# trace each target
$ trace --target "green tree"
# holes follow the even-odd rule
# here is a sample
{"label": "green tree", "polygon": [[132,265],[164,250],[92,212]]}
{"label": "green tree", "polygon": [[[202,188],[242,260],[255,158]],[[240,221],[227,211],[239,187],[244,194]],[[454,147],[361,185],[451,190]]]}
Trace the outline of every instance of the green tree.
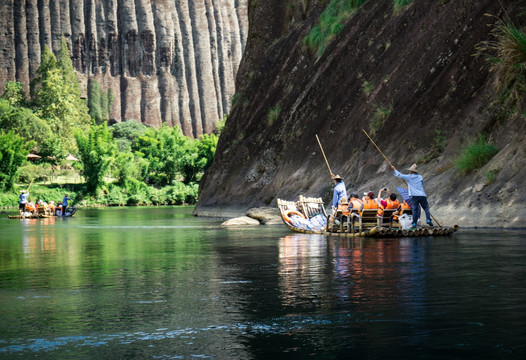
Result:
{"label": "green tree", "polygon": [[19,107],[26,107],[27,105],[26,97],[25,92],[23,86],[20,82],[7,81],[5,85],[5,90],[1,98],[8,101],[12,106]]}
{"label": "green tree", "polygon": [[189,145],[190,139],[183,135],[179,127],[171,127],[163,126],[158,129],[150,128],[146,130],[144,135],[138,137],[137,141],[132,144],[132,150],[149,161],[149,173],[153,173],[157,177],[166,179],[161,183],[172,183],[181,172],[181,160],[185,154],[185,150]]}
{"label": "green tree", "polygon": [[187,184],[194,182],[198,180],[198,175],[204,173],[212,163],[214,158],[218,140],[218,137],[214,134],[209,135],[204,133],[199,140],[190,140],[185,148],[180,161],[181,172],[184,178],[184,183]]}
{"label": "green tree", "polygon": [[25,160],[30,148],[35,145],[33,141],[28,142],[24,139],[12,131],[6,133],[2,130],[0,130],[0,191],[11,190],[17,178],[19,169],[22,164]]}
{"label": "green tree", "polygon": [[120,151],[129,151],[131,148],[131,144],[135,142],[138,138],[138,137],[143,135],[148,128],[149,127],[135,120],[127,120],[129,121],[119,122],[109,127],[113,132],[113,136],[116,141]]}
{"label": "green tree", "polygon": [[88,102],[89,112],[90,116],[94,119],[97,124],[100,124],[109,120],[109,117],[114,98],[111,89],[106,92],[102,91],[98,82],[96,81],[91,81],[90,86],[89,98]]}
{"label": "green tree", "polygon": [[90,118],[85,100],[81,99],[80,86],[73,69],[67,48],[66,42],[62,38],[62,43],[57,60],[51,51],[46,46],[41,59],[41,64],[37,71],[37,76],[31,85],[31,92],[33,96],[33,103],[36,110],[36,114],[48,123],[55,136],[59,136],[66,150],[71,151],[75,149],[75,144],[73,136],[73,129],[81,128],[86,131],[90,123]]}
{"label": "green tree", "polygon": [[82,173],[85,178],[87,190],[90,194],[95,194],[98,188],[104,184],[104,179],[113,161],[117,148],[111,133],[106,124],[97,125],[93,124],[87,135],[80,131],[75,134],[76,139],[81,161],[83,165],[83,169]]}
{"label": "green tree", "polygon": [[38,146],[37,151],[39,151],[41,145],[53,137],[51,130],[47,123],[42,119],[36,115],[28,108],[13,106],[8,100],[0,99],[0,128],[6,131],[11,130],[27,140],[35,140]]}

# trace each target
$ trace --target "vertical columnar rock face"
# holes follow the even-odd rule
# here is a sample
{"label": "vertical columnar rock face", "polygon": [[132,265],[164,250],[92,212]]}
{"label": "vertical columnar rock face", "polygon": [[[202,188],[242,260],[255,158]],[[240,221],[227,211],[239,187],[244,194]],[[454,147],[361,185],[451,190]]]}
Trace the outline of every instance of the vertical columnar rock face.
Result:
{"label": "vertical columnar rock face", "polygon": [[70,48],[73,65],[78,72],[84,96],[88,96],[88,87],[91,81],[98,81],[103,90],[113,90],[114,100],[110,115],[112,122],[136,119],[153,126],[159,126],[163,123],[180,126],[186,135],[195,136],[213,131],[216,121],[229,111],[229,100],[234,92],[234,81],[244,48],[248,31],[248,19],[247,0],[1,0],[0,5],[0,92],[6,81],[20,81],[29,90],[29,83],[35,76],[45,45],[57,53],[63,36]]}

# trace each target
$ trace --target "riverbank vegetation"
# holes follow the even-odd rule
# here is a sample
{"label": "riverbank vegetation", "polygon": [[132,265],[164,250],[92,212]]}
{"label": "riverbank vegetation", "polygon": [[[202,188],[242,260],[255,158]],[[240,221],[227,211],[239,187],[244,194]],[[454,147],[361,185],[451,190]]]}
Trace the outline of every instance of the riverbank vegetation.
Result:
{"label": "riverbank vegetation", "polygon": [[34,182],[30,192],[32,200],[59,201],[66,193],[80,205],[131,205],[192,204],[196,202],[199,179],[213,161],[218,139],[218,134],[206,134],[197,139],[184,136],[179,127],[160,126],[157,130],[132,120],[107,126],[113,96],[111,91],[102,91],[97,83],[91,83],[90,90],[92,96],[88,105],[81,97],[80,86],[73,69],[65,40],[56,57],[49,49],[45,48],[37,75],[30,85],[30,95],[26,96],[23,85],[17,82],[7,82],[0,102],[0,207],[17,206],[19,191]]}

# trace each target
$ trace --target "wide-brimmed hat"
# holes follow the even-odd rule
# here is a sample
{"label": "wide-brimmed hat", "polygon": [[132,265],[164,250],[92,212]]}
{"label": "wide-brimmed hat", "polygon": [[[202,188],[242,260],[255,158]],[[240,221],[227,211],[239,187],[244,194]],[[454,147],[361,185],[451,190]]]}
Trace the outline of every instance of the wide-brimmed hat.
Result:
{"label": "wide-brimmed hat", "polygon": [[27,191],[25,190],[20,190],[21,193],[25,193]]}
{"label": "wide-brimmed hat", "polygon": [[408,171],[416,173],[418,173],[417,166],[416,162],[415,164],[414,164],[409,168],[406,170]]}
{"label": "wide-brimmed hat", "polygon": [[336,180],[343,180],[343,178],[339,175],[338,174],[334,176],[333,179]]}

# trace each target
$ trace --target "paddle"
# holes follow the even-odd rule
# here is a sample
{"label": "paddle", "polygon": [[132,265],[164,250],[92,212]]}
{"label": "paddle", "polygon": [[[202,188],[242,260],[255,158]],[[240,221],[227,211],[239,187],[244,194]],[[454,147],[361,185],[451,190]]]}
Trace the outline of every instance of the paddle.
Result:
{"label": "paddle", "polygon": [[[376,148],[384,158],[389,164],[392,167],[390,168],[394,168],[394,167],[384,154],[372,139],[364,129],[361,130],[364,132],[371,142]],[[434,221],[438,224],[440,228],[442,228],[441,224],[437,221],[435,217],[430,213],[431,216]],[[407,182],[404,180],[403,180],[406,184],[407,186]]]}

